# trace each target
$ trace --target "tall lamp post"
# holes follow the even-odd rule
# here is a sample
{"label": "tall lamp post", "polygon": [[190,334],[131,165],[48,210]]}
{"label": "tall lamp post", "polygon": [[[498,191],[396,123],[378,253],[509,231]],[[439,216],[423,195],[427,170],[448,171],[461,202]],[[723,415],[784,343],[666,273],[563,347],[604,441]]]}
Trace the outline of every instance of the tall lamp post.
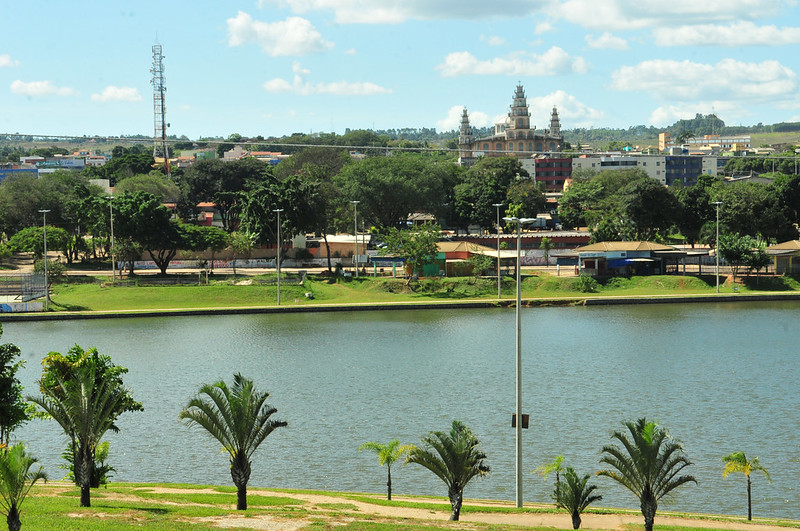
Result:
{"label": "tall lamp post", "polygon": [[493,206],[496,207],[497,217],[497,222],[496,227],[497,235],[497,281],[498,299],[502,298],[501,291],[500,261],[500,238],[499,233],[500,225],[500,208],[505,204],[501,203],[494,203]]}
{"label": "tall lamp post", "polygon": [[719,284],[719,251],[720,247],[719,242],[719,208],[722,203],[723,202],[718,201],[711,203],[716,206],[716,237],[715,244],[716,248],[715,253],[716,272],[715,270],[716,284],[716,292],[718,295],[720,291]]}
{"label": "tall lamp post", "polygon": [[46,214],[52,210],[46,209],[39,209],[38,212],[43,214],[43,226],[44,260],[44,268],[45,290],[45,311],[49,311],[49,282],[48,275],[47,252],[46,222]]}
{"label": "tall lamp post", "polygon": [[277,305],[280,305],[281,297],[280,281],[281,279],[280,261],[281,243],[281,224],[280,219],[281,213],[285,209],[274,209],[273,211],[277,213],[277,248],[276,259],[277,281]]}
{"label": "tall lamp post", "polygon": [[515,437],[516,445],[516,506],[520,509],[523,505],[523,482],[522,459],[522,379],[521,326],[521,234],[522,226],[532,222],[535,218],[504,217],[504,221],[516,223],[517,227],[517,253],[516,276],[516,389],[516,406],[515,410],[516,420],[516,433]]}
{"label": "tall lamp post", "polygon": [[357,216],[357,205],[361,202],[357,200],[353,200],[349,202],[354,205],[354,250],[353,261],[355,269],[355,277],[358,278],[358,239]]}
{"label": "tall lamp post", "polygon": [[112,265],[112,282],[116,282],[116,269],[115,265],[114,252],[114,239],[113,216],[113,194],[109,198],[110,220],[110,253]]}

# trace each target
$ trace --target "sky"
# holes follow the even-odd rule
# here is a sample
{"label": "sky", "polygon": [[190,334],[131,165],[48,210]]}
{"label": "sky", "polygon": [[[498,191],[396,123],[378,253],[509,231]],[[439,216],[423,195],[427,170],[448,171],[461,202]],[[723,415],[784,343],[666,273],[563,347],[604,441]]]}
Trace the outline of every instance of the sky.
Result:
{"label": "sky", "polygon": [[193,139],[237,133],[249,137],[324,132],[344,133],[346,129],[434,128],[441,131],[457,129],[465,106],[473,126],[489,126],[507,114],[517,83],[524,85],[535,126],[548,128],[551,108],[558,107],[562,128],[591,127],[667,126],[677,120],[713,112],[731,126],[800,121],[800,7],[797,0],[161,0],[84,0],[28,0],[4,5],[0,52],[0,132],[40,135],[152,135],[154,130],[152,74],[153,44],[161,44],[166,82],[166,118],[169,134]]}

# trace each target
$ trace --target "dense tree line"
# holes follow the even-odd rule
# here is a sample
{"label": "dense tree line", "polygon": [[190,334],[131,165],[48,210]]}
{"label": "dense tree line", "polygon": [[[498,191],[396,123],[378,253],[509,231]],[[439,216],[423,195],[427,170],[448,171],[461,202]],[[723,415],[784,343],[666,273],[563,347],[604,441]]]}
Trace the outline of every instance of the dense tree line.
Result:
{"label": "dense tree line", "polygon": [[[436,153],[401,153],[353,159],[346,149],[308,146],[275,166],[250,157],[228,162],[216,159],[200,160],[186,170],[172,173],[171,179],[153,167],[153,156],[139,148],[115,148],[115,157],[107,165],[78,172],[59,171],[36,178],[23,175],[6,178],[0,185],[0,229],[9,239],[22,230],[41,226],[44,220],[39,210],[48,210],[47,221],[53,241],[49,249],[62,251],[69,262],[76,260],[101,260],[109,258],[112,212],[115,226],[114,247],[116,258],[128,262],[130,272],[134,260],[146,250],[163,272],[178,250],[222,249],[230,243],[224,239],[237,231],[248,235],[238,241],[251,241],[257,245],[273,245],[277,240],[277,210],[282,210],[280,231],[285,240],[294,234],[313,233],[327,241],[327,235],[352,230],[355,200],[362,226],[379,234],[406,227],[412,213],[432,213],[443,226],[458,230],[474,225],[490,230],[496,223],[495,203],[504,204],[500,215],[534,216],[544,208],[544,195],[514,158],[487,158],[468,169],[456,165],[451,157]],[[200,203],[214,203],[222,221],[222,229],[197,226]],[[104,177],[117,186],[114,198],[108,196],[88,179]],[[17,245],[14,250],[36,251],[35,235],[24,240],[33,248]],[[66,236],[55,242],[56,228],[65,231]]]}
{"label": "dense tree line", "polygon": [[593,241],[636,240],[666,241],[677,237],[689,243],[714,243],[716,225],[716,202],[719,202],[720,232],[747,236],[767,242],[777,242],[795,239],[798,234],[796,226],[800,221],[800,175],[777,175],[771,184],[745,183],[726,183],[721,179],[705,175],[699,177],[697,184],[687,187],[665,187],[647,176],[641,169],[582,174],[575,180],[559,201],[559,217],[565,227],[589,227]]}

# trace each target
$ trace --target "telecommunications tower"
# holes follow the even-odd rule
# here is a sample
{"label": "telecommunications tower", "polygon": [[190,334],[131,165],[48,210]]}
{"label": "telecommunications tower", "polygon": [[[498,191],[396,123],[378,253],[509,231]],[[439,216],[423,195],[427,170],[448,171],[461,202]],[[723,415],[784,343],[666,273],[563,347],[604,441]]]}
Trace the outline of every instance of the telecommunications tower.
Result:
{"label": "telecommunications tower", "polygon": [[166,112],[165,101],[166,83],[164,73],[162,47],[159,43],[152,46],[153,56],[153,65],[150,71],[153,76],[151,82],[153,86],[154,118],[154,150],[153,155],[156,159],[159,149],[159,144],[161,144],[165,168],[168,177],[171,177],[166,138],[167,138],[166,130],[169,125],[166,121]]}

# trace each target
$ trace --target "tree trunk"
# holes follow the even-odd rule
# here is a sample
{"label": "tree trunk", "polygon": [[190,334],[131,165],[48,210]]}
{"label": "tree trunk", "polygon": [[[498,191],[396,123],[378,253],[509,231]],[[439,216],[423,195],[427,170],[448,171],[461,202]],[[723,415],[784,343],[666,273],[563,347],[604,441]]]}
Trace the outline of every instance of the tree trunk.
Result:
{"label": "tree trunk", "polygon": [[247,510],[247,485],[251,472],[251,465],[243,455],[241,457],[233,457],[231,460],[231,474],[234,485],[237,487],[237,510]]}
{"label": "tree trunk", "polygon": [[19,531],[21,528],[21,524],[19,512],[18,508],[12,504],[8,512],[7,519],[8,531]]}
{"label": "tree trunk", "polygon": [[323,233],[323,238],[325,243],[328,268],[328,272],[331,273],[332,271],[332,267],[330,251],[330,247],[327,238],[327,233]]}
{"label": "tree trunk", "polygon": [[749,522],[752,520],[751,497],[751,480],[749,474],[747,477],[747,494],[748,510],[748,514],[747,518]]}
{"label": "tree trunk", "polygon": [[579,512],[575,511],[571,514],[572,520],[573,529],[579,529],[581,524],[581,517]]}
{"label": "tree trunk", "polygon": [[462,496],[463,492],[460,490],[453,492],[451,492],[449,496],[452,508],[452,513],[449,519],[451,521],[459,521],[461,507],[463,502]]}
{"label": "tree trunk", "polygon": [[91,472],[94,467],[94,449],[88,445],[80,444],[76,455],[77,459],[74,460],[74,473],[81,489],[80,507],[91,507],[90,497],[91,481]]}
{"label": "tree trunk", "polygon": [[641,507],[641,511],[644,517],[644,527],[645,531],[653,531],[654,522],[654,518],[656,513],[657,507],[657,502],[653,499],[642,499],[640,507]]}
{"label": "tree trunk", "polygon": [[90,487],[88,483],[81,483],[81,490],[80,507],[91,507],[90,494]]}
{"label": "tree trunk", "polygon": [[392,487],[391,478],[391,469],[390,465],[387,465],[388,472],[387,489],[387,500],[391,501],[391,496],[392,490],[391,485]]}

